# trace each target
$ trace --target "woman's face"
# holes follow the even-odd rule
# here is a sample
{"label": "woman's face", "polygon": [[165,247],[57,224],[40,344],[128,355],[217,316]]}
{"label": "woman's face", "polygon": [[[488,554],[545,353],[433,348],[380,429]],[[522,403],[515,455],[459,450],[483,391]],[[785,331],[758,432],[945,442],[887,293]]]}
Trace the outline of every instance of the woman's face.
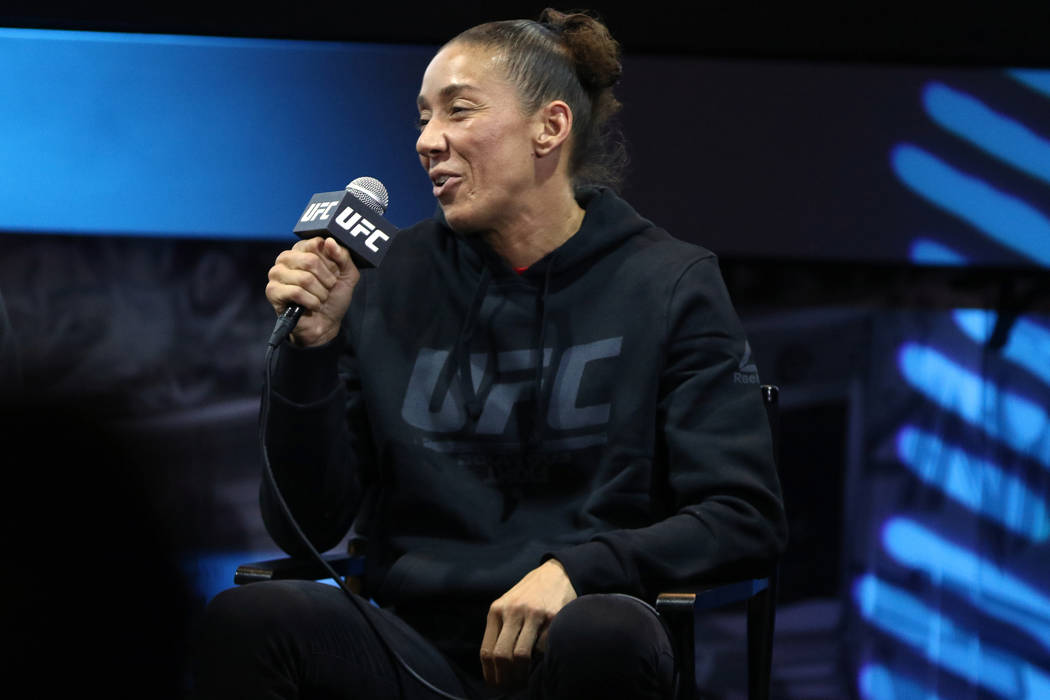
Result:
{"label": "woman's face", "polygon": [[424,75],[418,101],[421,131],[416,147],[422,165],[431,179],[434,193],[450,226],[460,232],[497,231],[513,219],[535,178],[533,138],[538,122],[523,114],[516,88],[505,77],[498,58],[490,49],[465,44],[451,44],[442,49],[431,61]]}

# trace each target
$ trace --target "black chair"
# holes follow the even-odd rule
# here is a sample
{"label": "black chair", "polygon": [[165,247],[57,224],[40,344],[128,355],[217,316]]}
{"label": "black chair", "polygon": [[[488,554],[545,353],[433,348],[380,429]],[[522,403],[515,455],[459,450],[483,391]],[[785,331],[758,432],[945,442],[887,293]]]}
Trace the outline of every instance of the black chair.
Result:
{"label": "black chair", "polygon": [[[695,660],[695,621],[703,612],[742,602],[746,602],[748,690],[748,700],[768,700],[770,696],[771,672],[776,599],[778,579],[778,568],[775,564],[766,577],[733,582],[691,591],[662,593],[657,597],[656,608],[667,621],[672,633],[676,656],[679,660],[679,684],[677,700],[691,700],[696,694],[695,663],[685,663],[685,660]],[[778,411],[779,387],[772,385],[761,385],[761,392],[773,439],[774,456],[779,466],[779,416]]]}
{"label": "black chair", "polygon": [[[766,700],[770,697],[771,669],[777,583],[777,567],[773,566],[767,577],[737,581],[700,589],[661,593],[656,600],[656,609],[666,621],[670,630],[676,657],[679,661],[679,680],[676,700],[690,700],[696,696],[695,662],[695,621],[703,612],[746,601],[747,636],[748,700]],[[311,560],[283,558],[241,565],[236,570],[234,582],[239,585],[268,580],[289,579],[323,579],[329,576],[318,563]],[[364,572],[364,556],[355,551],[355,541],[351,540],[348,554],[324,554],[325,560],[342,576],[347,578],[351,589],[360,592],[359,578]],[[761,385],[761,394],[771,429],[775,459],[779,460],[779,420],[778,411],[779,387],[772,385]]]}

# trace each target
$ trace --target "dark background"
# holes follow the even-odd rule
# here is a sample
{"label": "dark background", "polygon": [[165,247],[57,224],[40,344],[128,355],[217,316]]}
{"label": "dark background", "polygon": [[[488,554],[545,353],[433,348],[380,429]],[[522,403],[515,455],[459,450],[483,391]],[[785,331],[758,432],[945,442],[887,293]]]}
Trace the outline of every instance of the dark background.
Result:
{"label": "dark background", "polygon": [[[793,59],[955,65],[1048,65],[1050,50],[1045,39],[1050,9],[1037,3],[954,3],[948,8],[939,3],[778,3],[694,2],[686,4],[664,1],[643,3],[605,3],[594,7],[628,53],[675,54],[714,57]],[[6,3],[0,14],[0,25],[70,29],[426,44],[440,44],[465,28],[488,20],[538,16],[543,3],[466,1],[453,3],[336,3],[298,2],[290,6],[176,3],[143,4],[122,2],[68,3]]]}
{"label": "dark background", "polygon": [[[871,673],[892,672],[898,694],[913,686],[948,697],[1032,697],[1024,685],[1013,695],[919,650],[859,612],[852,591],[858,576],[872,572],[961,618],[963,626],[1008,652],[1018,668],[1049,674],[1046,640],[1021,634],[1019,642],[969,598],[941,594],[939,584],[888,559],[878,542],[885,514],[934,514],[941,532],[1046,592],[1047,543],[1017,539],[906,474],[892,456],[892,436],[904,415],[970,435],[977,451],[979,426],[960,430],[949,410],[907,385],[892,359],[903,341],[930,342],[957,358],[976,356],[975,370],[1047,406],[1048,392],[1036,376],[1015,372],[996,347],[973,345],[951,329],[950,310],[968,306],[1017,313],[1045,326],[1050,305],[1045,269],[989,246],[968,228],[957,236],[968,252],[992,250],[981,264],[945,269],[910,262],[906,248],[914,232],[949,220],[882,174],[850,171],[849,162],[835,164],[837,134],[882,159],[897,138],[938,140],[932,129],[915,134],[920,108],[900,98],[931,78],[1002,91],[1000,68],[1050,66],[1050,8],[953,5],[946,8],[846,4],[830,9],[720,2],[650,3],[600,9],[629,61],[665,81],[630,85],[623,122],[637,172],[663,174],[648,180],[628,179],[624,193],[636,206],[677,234],[696,239],[719,253],[728,286],[748,331],[762,378],[783,386],[783,480],[794,539],[785,561],[774,678],[777,698],[891,697],[871,690]],[[11,232],[0,238],[0,279],[27,386],[101,419],[151,476],[141,486],[166,532],[171,557],[145,554],[138,570],[120,572],[113,586],[135,589],[169,566],[191,586],[198,604],[230,581],[231,562],[272,551],[255,506],[259,464],[254,432],[263,344],[273,317],[261,294],[267,269],[283,243],[22,234]],[[436,45],[481,20],[536,16],[539,4],[464,2],[449,4],[297,4],[290,8],[123,4],[7,4],[0,11],[0,26]],[[713,697],[741,697],[740,621],[731,615],[704,621],[701,676]],[[103,479],[61,510],[62,535],[45,541],[74,537],[80,523],[121,504]],[[1028,456],[1006,455],[1000,462],[1041,494],[1048,491],[1046,469]],[[108,446],[100,452],[50,463],[56,485],[66,469],[107,471]],[[669,90],[700,113],[660,111],[660,90]],[[699,60],[708,68],[709,86],[682,83]],[[770,105],[791,103],[792,122],[778,121]],[[1027,183],[1029,199],[1046,211],[1046,193]],[[886,112],[871,112],[872,89],[886,95]],[[739,231],[760,236],[760,249],[740,243]],[[913,230],[876,236],[905,221]],[[19,465],[41,459],[39,450],[28,450]]]}

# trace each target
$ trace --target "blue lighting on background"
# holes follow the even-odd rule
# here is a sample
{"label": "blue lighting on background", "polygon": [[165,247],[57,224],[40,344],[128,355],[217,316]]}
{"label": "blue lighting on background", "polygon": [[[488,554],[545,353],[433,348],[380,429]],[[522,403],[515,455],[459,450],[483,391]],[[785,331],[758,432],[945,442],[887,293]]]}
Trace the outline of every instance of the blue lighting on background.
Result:
{"label": "blue lighting on background", "polygon": [[1015,69],[1006,72],[1009,76],[1031,88],[1049,97],[1050,97],[1050,71],[1046,70],[1030,69]]}
{"label": "blue lighting on background", "polygon": [[1038,667],[1019,657],[982,640],[980,635],[956,623],[909,592],[882,580],[870,573],[856,579],[853,589],[854,601],[863,617],[871,624],[914,649],[930,661],[971,682],[1011,700],[1035,700],[1050,697],[1050,677]]}
{"label": "blue lighting on background", "polygon": [[[237,567],[243,564],[287,557],[286,553],[277,549],[268,551],[235,551],[197,552],[182,563],[182,569],[193,585],[195,594],[204,602],[210,601],[213,597],[222,591],[234,587],[234,579]],[[319,579],[318,582],[333,586],[338,585],[331,579]]]}
{"label": "blue lighting on background", "polygon": [[926,483],[932,485],[960,503],[1016,533],[1036,542],[1042,542],[1050,538],[1050,515],[1045,501],[1021,480],[1004,472],[999,466],[971,455],[958,447],[948,445],[935,435],[907,425],[899,431],[896,442],[898,455],[902,462]]}
{"label": "blue lighting on background", "polygon": [[[1050,330],[1025,318],[1019,318],[1013,325],[1005,345],[1001,351],[1003,357],[1037,376],[1050,386]],[[988,340],[996,323],[997,313],[980,309],[958,309],[952,315],[958,327],[975,342],[983,343]]]}
{"label": "blue lighting on background", "polygon": [[936,241],[925,238],[918,238],[913,241],[908,255],[912,261],[921,264],[929,265],[962,266],[968,264],[968,260],[950,248]]}
{"label": "blue lighting on background", "polygon": [[895,147],[891,156],[891,162],[899,178],[915,192],[937,206],[968,222],[998,242],[1044,265],[1050,265],[1050,221],[1039,211],[1019,198],[995,189],[981,179],[957,170],[935,156],[913,145],[902,144]]}
{"label": "blue lighting on background", "polygon": [[390,221],[402,226],[430,216],[436,206],[415,152],[415,99],[422,73],[434,49],[425,47],[15,29],[0,30],[0,230],[26,232],[239,237],[292,239],[291,228],[312,193],[340,189],[357,176],[372,175],[385,183],[391,195]]}
{"label": "blue lighting on background", "polygon": [[883,546],[900,563],[922,572],[938,584],[967,598],[979,609],[986,614],[1026,630],[1045,647],[1050,649],[1050,599],[1028,584],[1002,571],[995,563],[949,541],[911,520],[898,517],[889,520],[883,528]]}
{"label": "blue lighting on background", "polygon": [[884,666],[876,664],[867,664],[860,669],[859,676],[859,688],[863,698],[873,700],[942,700],[937,694],[924,688],[912,680],[892,671]]}
{"label": "blue lighting on background", "polygon": [[[1010,563],[1037,560],[1050,538],[1050,506],[1044,486],[1022,479],[1026,463],[1010,459],[998,464],[983,457],[1004,452],[986,441],[989,437],[1050,467],[1050,426],[1045,401],[1034,401],[1015,392],[1023,385],[1026,396],[1041,396],[1050,385],[1050,331],[1037,317],[1021,316],[1012,323],[1002,348],[987,346],[999,315],[985,309],[956,309],[951,318],[963,336],[937,330],[934,344],[953,348],[952,357],[924,342],[905,341],[899,348],[896,362],[909,387],[928,399],[910,419],[939,431],[952,413],[976,429],[950,438],[905,423],[893,431],[893,455],[921,481],[981,518],[981,524],[934,499],[911,499],[916,519],[895,514],[885,521],[881,532],[882,548],[896,566],[905,568],[908,582],[926,593],[921,597],[867,573],[855,582],[853,593],[858,610],[867,623],[915,650],[931,664],[981,687],[972,694],[1018,699],[1050,698],[1050,656],[1033,652],[1021,634],[1016,649],[996,626],[997,645],[982,639],[982,619],[970,622],[976,629],[963,627],[948,601],[964,599],[984,619],[1012,627],[1050,650],[1050,603],[1045,572],[1029,582],[1010,572]],[[917,145],[905,143],[891,149],[891,167],[904,184],[925,200],[971,225],[992,244],[1005,246],[1038,264],[1050,265],[1050,219],[1035,206],[971,173],[965,173]],[[1044,183],[1050,183],[1050,133],[1035,131],[1018,119],[991,108],[994,103],[935,81],[924,88],[921,101],[932,122],[985,154]],[[864,698],[934,700],[938,673],[931,668],[918,677],[935,685],[931,689],[914,680],[914,667],[905,670],[887,662],[895,656],[860,666],[857,678],[859,692]],[[969,265],[972,260],[939,240],[918,236],[909,247],[910,260],[922,265]],[[1006,74],[1022,85],[1050,98],[1050,70],[1011,70]],[[1007,364],[1026,370],[1036,381],[1007,370]],[[974,533],[960,541],[944,531]],[[987,377],[994,367],[996,382]],[[956,358],[973,358],[965,365]],[[873,654],[886,654],[881,645]]]}
{"label": "blue lighting on background", "polygon": [[1050,142],[1036,134],[1017,121],[993,110],[976,98],[938,83],[931,83],[924,88],[923,98],[926,109],[931,118],[941,126],[999,159],[1050,184]]}
{"label": "blue lighting on background", "polygon": [[221,591],[234,586],[234,576],[238,566],[246,563],[266,560],[287,556],[277,549],[269,552],[246,551],[198,552],[183,562],[183,570],[192,582],[197,596],[204,601],[208,601]]}
{"label": "blue lighting on background", "polygon": [[1021,453],[1037,459],[1045,466],[1050,466],[1050,433],[1047,413],[1042,407],[1014,393],[1001,390],[994,384],[954,362],[933,348],[909,341],[901,346],[898,359],[901,370],[908,383],[933,401]]}

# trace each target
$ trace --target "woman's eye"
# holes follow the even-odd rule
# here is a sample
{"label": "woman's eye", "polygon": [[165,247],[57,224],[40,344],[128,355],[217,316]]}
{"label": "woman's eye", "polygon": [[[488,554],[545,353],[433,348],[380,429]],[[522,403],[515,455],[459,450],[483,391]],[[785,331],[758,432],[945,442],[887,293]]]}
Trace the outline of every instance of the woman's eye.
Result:
{"label": "woman's eye", "polygon": [[[464,105],[453,105],[448,108],[448,115],[455,115],[468,112],[471,107]],[[431,119],[431,116],[420,116],[416,121],[415,125],[418,130],[422,131],[427,126]]]}

